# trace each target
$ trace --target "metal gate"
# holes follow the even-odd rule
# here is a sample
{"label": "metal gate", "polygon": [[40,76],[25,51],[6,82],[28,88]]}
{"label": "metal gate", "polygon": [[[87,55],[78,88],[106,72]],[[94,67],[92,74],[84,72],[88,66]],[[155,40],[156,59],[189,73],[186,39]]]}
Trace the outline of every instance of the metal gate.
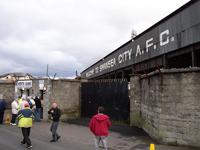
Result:
{"label": "metal gate", "polygon": [[105,113],[109,115],[110,116],[112,120],[127,122],[129,121],[130,111],[130,103],[128,93],[128,82],[124,80],[106,80],[102,81],[94,81],[83,83],[82,82],[81,91],[81,105],[82,117],[90,117],[98,112],[97,111],[98,106],[103,106],[105,109]]}

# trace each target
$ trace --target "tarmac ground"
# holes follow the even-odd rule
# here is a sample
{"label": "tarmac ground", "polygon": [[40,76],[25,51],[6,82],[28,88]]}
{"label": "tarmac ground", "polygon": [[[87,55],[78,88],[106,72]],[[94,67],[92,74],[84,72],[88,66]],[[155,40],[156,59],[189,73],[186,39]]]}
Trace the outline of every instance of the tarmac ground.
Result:
{"label": "tarmac ground", "polygon": [[[40,149],[47,150],[94,150],[93,136],[87,127],[79,124],[72,123],[60,123],[59,127],[58,132],[61,136],[60,141],[55,143],[50,143],[51,138],[51,134],[49,130],[50,126],[50,122],[36,122],[31,130],[31,138],[33,147],[32,150],[42,150]],[[197,149],[191,148],[174,146],[170,146],[157,144],[146,134],[138,129],[133,129],[121,126],[114,126],[112,130],[108,139],[109,146],[109,150],[149,150],[150,143],[155,143],[156,150],[195,150]],[[22,136],[21,131],[17,126],[4,125],[0,125],[0,150],[24,150],[26,146],[20,145],[20,141],[22,140]]]}

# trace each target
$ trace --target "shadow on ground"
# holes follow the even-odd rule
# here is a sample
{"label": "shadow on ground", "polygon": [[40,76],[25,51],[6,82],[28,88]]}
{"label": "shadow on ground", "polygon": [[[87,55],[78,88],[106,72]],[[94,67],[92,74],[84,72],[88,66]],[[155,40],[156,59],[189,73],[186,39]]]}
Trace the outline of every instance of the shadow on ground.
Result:
{"label": "shadow on ground", "polygon": [[[116,132],[117,132],[124,136],[146,136],[147,138],[148,134],[145,131],[140,128],[134,127],[130,127],[129,125],[125,124],[119,124],[121,125],[113,123],[111,129],[109,130]],[[78,119],[65,121],[63,121],[68,123],[70,124],[74,124],[84,126],[88,126],[90,119],[88,118],[80,118]]]}

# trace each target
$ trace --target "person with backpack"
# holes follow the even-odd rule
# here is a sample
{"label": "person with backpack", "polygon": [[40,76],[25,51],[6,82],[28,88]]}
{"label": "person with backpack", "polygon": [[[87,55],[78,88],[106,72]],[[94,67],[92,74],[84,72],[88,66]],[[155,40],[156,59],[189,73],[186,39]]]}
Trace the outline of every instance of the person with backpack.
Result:
{"label": "person with backpack", "polygon": [[52,122],[50,130],[52,133],[52,140],[49,142],[57,142],[60,138],[61,137],[57,132],[57,130],[59,123],[61,115],[61,111],[58,107],[57,103],[53,102],[52,105],[51,109],[48,111],[48,114],[50,114],[53,121]]}
{"label": "person with backpack", "polygon": [[94,135],[95,137],[94,138],[95,146],[96,150],[98,150],[100,145],[101,142],[105,150],[108,150],[107,142],[107,138],[109,133],[109,131],[108,131],[111,125],[111,122],[109,116],[108,116],[102,113],[104,113],[104,108],[100,106],[99,108],[98,106],[98,113],[92,117],[92,119],[90,121],[89,126],[90,130]]}
{"label": "person with backpack", "polygon": [[21,128],[22,133],[23,137],[23,140],[21,142],[22,145],[25,145],[26,143],[26,148],[30,149],[31,147],[32,149],[32,146],[30,138],[31,126],[32,128],[33,122],[34,114],[30,108],[29,103],[27,102],[25,103],[24,104],[24,109],[23,109],[19,111],[17,116],[18,122],[18,127]]}

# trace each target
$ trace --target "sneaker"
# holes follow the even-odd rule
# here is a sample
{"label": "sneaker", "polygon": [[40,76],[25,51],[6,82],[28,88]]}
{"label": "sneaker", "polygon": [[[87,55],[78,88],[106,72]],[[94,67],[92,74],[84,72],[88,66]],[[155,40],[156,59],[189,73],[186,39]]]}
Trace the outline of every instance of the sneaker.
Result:
{"label": "sneaker", "polygon": [[30,149],[34,146],[30,145],[29,145],[25,148]]}
{"label": "sneaker", "polygon": [[62,136],[58,136],[56,141],[58,141],[61,137]]}
{"label": "sneaker", "polygon": [[55,142],[57,141],[53,139],[49,142]]}
{"label": "sneaker", "polygon": [[21,140],[21,145],[25,145],[26,143],[22,141]]}
{"label": "sneaker", "polygon": [[11,125],[16,126],[15,122],[14,124]]}

